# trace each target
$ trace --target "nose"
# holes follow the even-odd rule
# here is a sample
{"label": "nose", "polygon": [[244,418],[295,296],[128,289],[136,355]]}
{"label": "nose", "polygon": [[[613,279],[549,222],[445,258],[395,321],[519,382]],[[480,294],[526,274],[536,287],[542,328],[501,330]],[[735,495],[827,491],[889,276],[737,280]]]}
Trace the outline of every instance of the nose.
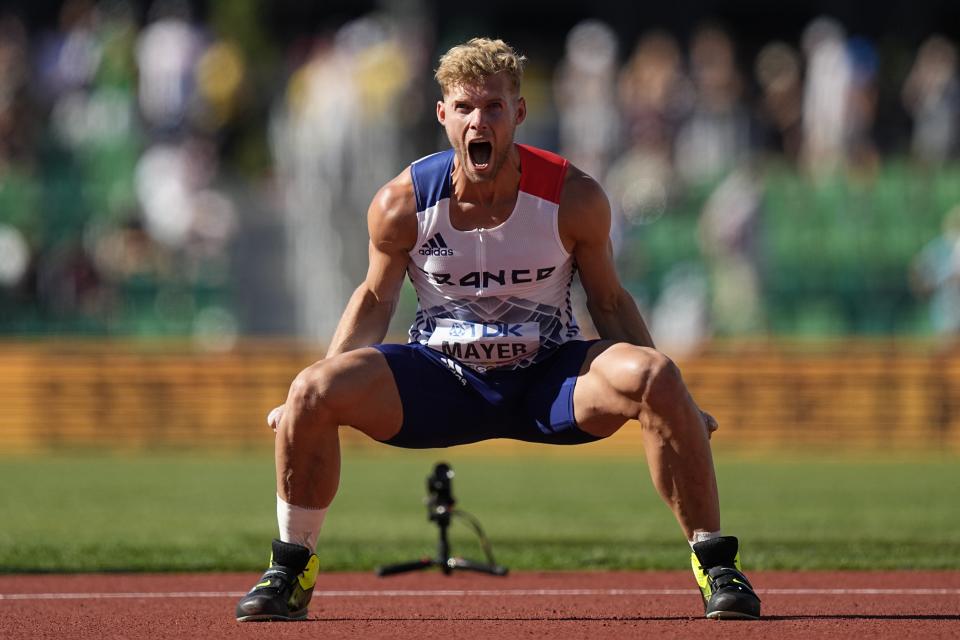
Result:
{"label": "nose", "polygon": [[480,108],[476,108],[471,112],[469,120],[469,126],[471,129],[480,131],[486,129],[488,125],[487,119],[484,114],[484,110]]}

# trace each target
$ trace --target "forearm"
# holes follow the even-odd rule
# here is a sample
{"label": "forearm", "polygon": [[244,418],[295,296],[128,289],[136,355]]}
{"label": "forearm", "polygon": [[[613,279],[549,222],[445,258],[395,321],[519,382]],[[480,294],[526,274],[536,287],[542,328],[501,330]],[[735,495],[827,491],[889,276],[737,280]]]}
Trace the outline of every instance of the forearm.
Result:
{"label": "forearm", "polygon": [[646,324],[634,300],[626,290],[620,288],[619,292],[605,300],[588,300],[587,306],[596,329],[601,338],[625,342],[639,346],[654,347],[654,342]]}
{"label": "forearm", "polygon": [[342,316],[332,339],[326,355],[329,357],[359,348],[382,342],[388,329],[396,304],[395,299],[380,299],[365,284],[361,284],[352,295]]}

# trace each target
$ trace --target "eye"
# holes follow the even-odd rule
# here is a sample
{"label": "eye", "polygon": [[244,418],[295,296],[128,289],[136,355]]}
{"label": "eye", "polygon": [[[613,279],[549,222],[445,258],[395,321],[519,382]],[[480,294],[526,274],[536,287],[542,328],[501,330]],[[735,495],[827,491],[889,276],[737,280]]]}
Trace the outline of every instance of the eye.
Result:
{"label": "eye", "polygon": [[468,113],[473,109],[468,103],[458,102],[455,105],[455,110],[460,113]]}

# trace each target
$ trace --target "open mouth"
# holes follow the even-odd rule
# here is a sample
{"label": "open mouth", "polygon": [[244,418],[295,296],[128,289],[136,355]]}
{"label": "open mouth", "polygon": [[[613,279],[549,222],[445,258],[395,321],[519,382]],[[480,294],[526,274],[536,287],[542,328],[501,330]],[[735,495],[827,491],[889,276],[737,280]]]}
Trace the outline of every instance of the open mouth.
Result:
{"label": "open mouth", "polygon": [[468,152],[472,164],[478,169],[486,169],[489,165],[492,153],[492,143],[485,141],[473,141],[468,144]]}

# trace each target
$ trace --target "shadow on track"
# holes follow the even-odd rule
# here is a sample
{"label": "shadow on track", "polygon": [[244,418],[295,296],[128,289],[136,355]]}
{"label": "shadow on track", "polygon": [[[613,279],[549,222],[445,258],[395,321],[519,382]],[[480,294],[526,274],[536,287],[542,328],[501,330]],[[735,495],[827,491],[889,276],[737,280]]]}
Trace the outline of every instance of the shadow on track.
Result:
{"label": "shadow on track", "polygon": [[946,614],[825,614],[821,615],[813,614],[805,615],[764,616],[763,619],[768,621],[777,620],[960,620],[960,615]]}
{"label": "shadow on track", "polygon": [[528,616],[502,617],[440,617],[361,617],[342,617],[310,618],[303,622],[439,622],[511,622],[515,621],[558,622],[588,622],[592,621],[605,622],[677,621],[685,621],[701,619],[696,616],[675,616],[653,617],[627,616],[580,616],[558,617]]}
{"label": "shadow on track", "polygon": [[[595,621],[606,622],[683,621],[706,620],[700,616],[579,616],[557,617],[531,616],[501,617],[446,617],[442,616],[422,617],[358,617],[336,617],[310,618],[303,622],[387,622],[391,621],[404,622],[434,622],[438,621],[453,622],[464,622],[468,621],[483,622],[514,621],[573,622]],[[812,615],[765,615],[758,621],[723,621],[727,622],[753,622],[843,620],[952,620],[960,621],[960,615],[944,614],[830,614]]]}

